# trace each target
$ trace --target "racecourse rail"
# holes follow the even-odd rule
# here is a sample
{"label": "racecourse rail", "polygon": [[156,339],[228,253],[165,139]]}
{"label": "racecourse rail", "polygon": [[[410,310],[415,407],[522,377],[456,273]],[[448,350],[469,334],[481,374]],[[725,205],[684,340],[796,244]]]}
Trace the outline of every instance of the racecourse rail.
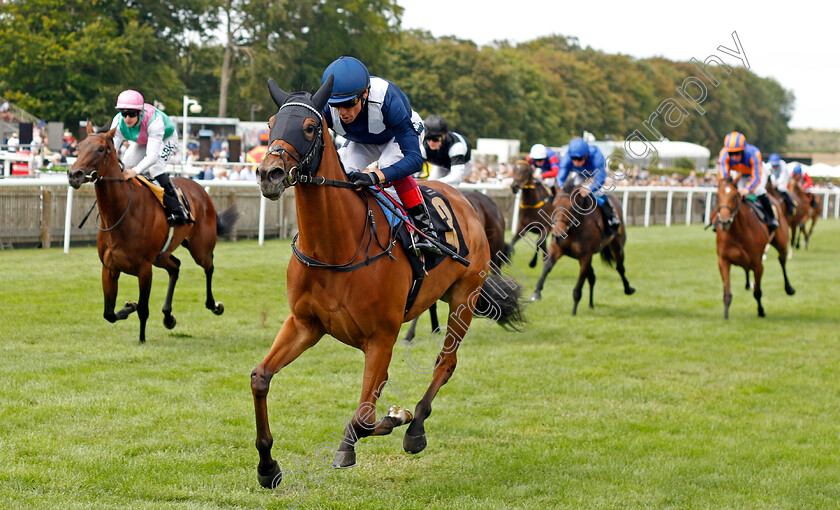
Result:
{"label": "racecourse rail", "polygon": [[[0,179],[0,250],[16,242],[50,246],[50,239],[56,235],[53,217],[61,213],[60,200],[66,196],[63,214],[63,245],[65,253],[69,253],[71,238],[90,243],[95,237],[95,229],[98,219],[92,214],[87,231],[74,230],[74,226],[93,205],[94,196],[92,185],[76,190],[69,186],[66,174],[33,177]],[[611,191],[621,202],[623,212],[628,224],[649,226],[664,215],[664,225],[669,227],[676,218],[688,225],[701,222],[708,225],[713,209],[716,187],[618,186]],[[295,229],[294,198],[293,189],[288,190],[275,205],[260,195],[257,183],[252,181],[207,180],[198,182],[210,193],[219,211],[231,203],[253,202],[253,207],[242,210],[244,220],[253,222],[254,215],[259,219],[252,229],[244,228],[244,235],[254,231],[262,246],[266,236],[266,219],[269,208],[276,209],[277,216],[272,229],[279,237],[289,237]],[[501,183],[462,183],[460,190],[477,190],[490,196],[498,202],[508,224],[513,232],[517,226],[521,192],[513,196],[509,186]],[[829,218],[829,210],[833,209],[833,218],[840,218],[840,189],[812,189],[813,193],[822,195],[824,204],[822,218]],[[17,194],[9,192],[15,188],[23,188]],[[76,196],[85,205],[74,204]],[[662,201],[664,195],[664,212]]]}

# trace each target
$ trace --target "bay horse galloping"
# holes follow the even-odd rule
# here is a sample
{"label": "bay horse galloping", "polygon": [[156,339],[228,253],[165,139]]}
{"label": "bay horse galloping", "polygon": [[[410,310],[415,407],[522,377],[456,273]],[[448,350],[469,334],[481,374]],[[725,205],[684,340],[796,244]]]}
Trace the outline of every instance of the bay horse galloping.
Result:
{"label": "bay horse galloping", "polygon": [[[505,231],[505,220],[496,203],[489,197],[481,192],[473,191],[462,191],[464,196],[476,211],[483,226],[487,238],[491,256],[490,265],[490,271],[498,274],[502,266],[508,262],[504,258],[510,256],[510,246],[504,241]],[[433,304],[429,309],[431,320],[431,327],[433,332],[438,331],[439,327],[437,315],[437,305]],[[415,337],[418,317],[412,321],[404,339],[407,344]]]}
{"label": "bay horse galloping", "polygon": [[[533,169],[527,161],[519,160],[514,164],[512,190],[515,194],[522,191],[519,209],[518,225],[510,245],[511,251],[518,241],[530,232],[536,233],[538,237],[533,258],[529,263],[529,267],[536,267],[538,255],[546,256],[547,237],[552,228],[551,215],[553,210],[552,201],[553,197],[549,190],[540,182],[534,180]],[[525,241],[530,243],[530,239]]]}
{"label": "bay horse galloping", "polygon": [[605,235],[605,220],[595,198],[590,194],[585,193],[589,190],[580,184],[576,184],[577,179],[570,177],[561,192],[556,195],[552,205],[552,241],[549,247],[548,257],[544,263],[543,271],[531,299],[539,301],[546,278],[560,256],[567,255],[580,261],[580,271],[578,280],[573,290],[573,306],[572,315],[576,315],[585,279],[589,284],[589,308],[594,308],[593,295],[595,276],[592,266],[592,258],[595,253],[600,253],[602,260],[611,266],[614,262],[623,284],[625,295],[632,295],[636,290],[631,287],[625,275],[623,247],[626,241],[626,231],[620,205],[615,197],[607,195],[607,199],[612,201],[612,206],[617,213],[621,222],[617,234]]}
{"label": "bay horse galloping", "polygon": [[[344,435],[333,462],[335,468],[355,465],[355,443],[364,436],[388,434],[396,427],[410,422],[402,443],[405,451],[416,454],[426,447],[424,423],[431,413],[433,399],[452,374],[456,365],[456,352],[477,309],[484,315],[489,306],[499,307],[499,324],[514,326],[521,320],[517,286],[487,272],[490,255],[487,240],[476,212],[458,191],[437,181],[426,184],[447,198],[469,250],[468,267],[448,258],[429,271],[411,308],[405,312],[413,272],[402,245],[389,243],[389,225],[380,207],[367,205],[375,200],[367,190],[359,190],[348,182],[321,112],[330,96],[333,79],[331,74],[314,96],[306,92],[285,93],[270,79],[269,90],[279,109],[269,122],[271,132],[268,152],[257,170],[262,195],[277,200],[287,187],[296,185],[295,198],[299,232],[287,272],[287,291],[290,311],[264,360],[252,371],[251,384],[254,401],[259,458],[258,480],[265,488],[275,487],[282,479],[282,472],[271,454],[272,443],[266,400],[272,377],[327,334],[365,353],[363,382],[358,407],[344,429]],[[450,313],[443,348],[437,356],[432,382],[412,413],[396,407],[378,421],[375,416],[376,403],[388,378],[388,369],[401,324],[418,316],[440,298],[449,303]]]}
{"label": "bay horse galloping", "polygon": [[[163,309],[165,328],[172,329],[177,322],[172,312],[172,301],[181,263],[171,252],[183,244],[198,265],[204,268],[206,279],[206,307],[219,316],[225,311],[223,304],[215,301],[212,292],[213,252],[218,236],[230,232],[238,216],[234,205],[218,216],[211,200],[203,188],[190,179],[178,178],[172,180],[188,199],[195,222],[175,227],[168,247],[163,251],[170,230],[163,208],[151,191],[134,179],[125,182],[122,173],[123,169],[112,141],[116,128],[97,134],[88,122],[87,137],[79,144],[77,160],[68,171],[68,183],[77,190],[85,182],[93,182],[101,221],[97,238],[97,248],[102,265],[102,284],[104,296],[104,318],[112,323],[126,318],[136,310],[140,323],[139,342],[145,342],[146,321],[148,317],[153,265],[165,269],[169,276],[169,284]],[[138,277],[140,294],[137,302],[127,302],[121,310],[114,312],[118,289],[118,278],[122,272]]]}
{"label": "bay horse galloping", "polygon": [[[717,193],[717,208],[715,212],[716,240],[719,267],[724,287],[724,318],[728,319],[732,295],[730,289],[730,266],[734,264],[754,273],[754,296],[757,302],[759,317],[765,317],[765,312],[761,302],[761,280],[763,272],[762,256],[768,243],[772,244],[777,249],[784,279],[785,290],[788,295],[794,295],[795,289],[790,285],[786,271],[786,263],[788,251],[788,224],[784,221],[780,221],[779,226],[771,236],[768,231],[766,224],[757,217],[741,196],[732,180],[728,178],[720,182]],[[778,201],[768,196],[779,211]]]}

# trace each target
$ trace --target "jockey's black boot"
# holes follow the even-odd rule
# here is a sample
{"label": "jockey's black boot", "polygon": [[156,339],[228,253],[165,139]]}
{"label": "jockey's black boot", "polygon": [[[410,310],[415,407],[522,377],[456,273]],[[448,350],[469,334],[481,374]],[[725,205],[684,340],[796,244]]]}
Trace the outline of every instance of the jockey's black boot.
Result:
{"label": "jockey's black boot", "polygon": [[757,198],[765,212],[767,219],[766,223],[768,227],[769,232],[772,233],[775,229],[779,227],[779,223],[775,216],[770,200],[767,194],[761,194],[763,195],[757,196]]}
{"label": "jockey's black boot", "polygon": [[174,186],[167,174],[161,174],[154,179],[163,187],[164,191],[163,201],[165,210],[166,219],[169,224],[174,226],[186,224],[189,220],[189,217],[181,204]]}
{"label": "jockey's black boot", "polygon": [[787,190],[782,190],[780,192],[786,205],[789,214],[794,214],[796,206],[794,201],[790,194]]}
{"label": "jockey's black boot", "polygon": [[[433,227],[429,213],[426,206],[425,201],[420,204],[406,210],[414,223],[421,231],[424,234],[430,238],[437,240],[437,234]],[[436,255],[441,255],[441,251],[427,239],[421,235],[415,236],[415,247],[416,251],[422,251]]]}
{"label": "jockey's black boot", "polygon": [[610,235],[617,234],[620,226],[620,220],[609,199],[605,197],[605,200],[601,207],[605,222],[605,235],[609,236]]}

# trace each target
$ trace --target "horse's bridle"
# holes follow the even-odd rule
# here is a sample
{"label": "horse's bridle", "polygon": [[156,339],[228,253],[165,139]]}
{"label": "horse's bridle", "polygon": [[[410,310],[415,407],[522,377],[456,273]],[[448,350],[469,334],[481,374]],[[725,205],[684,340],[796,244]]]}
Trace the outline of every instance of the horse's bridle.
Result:
{"label": "horse's bridle", "polygon": [[[299,183],[304,184],[313,183],[323,185],[327,180],[322,176],[319,182],[315,177],[320,164],[313,164],[313,160],[319,162],[324,148],[323,135],[323,120],[320,112],[310,105],[302,102],[289,102],[282,105],[278,112],[288,106],[305,108],[314,113],[317,121],[317,130],[305,154],[299,159],[291,152],[279,145],[269,148],[267,154],[278,156],[282,158],[284,153],[289,155],[296,163],[293,167],[289,169],[283,183],[284,188],[291,187]],[[287,142],[297,149],[293,143]]]}
{"label": "horse's bridle", "polygon": [[[715,228],[719,225],[727,225],[732,223],[740,207],[742,200],[739,198],[736,202],[735,208],[733,208],[727,205],[718,205],[715,212],[718,212],[717,217],[714,223]],[[723,209],[726,209],[730,211],[730,218],[726,221],[721,221],[719,212]]]}
{"label": "horse's bridle", "polygon": [[[119,181],[124,179],[99,176],[100,172],[111,154],[113,144],[108,138],[99,133],[91,133],[87,135],[98,137],[104,140],[106,144],[106,150],[98,168],[89,174],[85,174],[83,183],[93,182],[94,184],[100,180],[107,181]],[[124,171],[124,167],[122,162],[118,157],[118,161],[121,171]]]}

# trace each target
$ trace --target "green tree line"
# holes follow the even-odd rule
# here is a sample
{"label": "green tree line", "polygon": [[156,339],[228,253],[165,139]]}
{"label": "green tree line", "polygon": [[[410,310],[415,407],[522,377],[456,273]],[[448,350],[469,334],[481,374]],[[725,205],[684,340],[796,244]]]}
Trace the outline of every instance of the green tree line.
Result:
{"label": "green tree line", "polygon": [[[0,5],[0,94],[40,118],[74,123],[84,118],[102,124],[108,121],[118,92],[128,87],[140,90],[149,102],[157,100],[179,116],[183,94],[198,98],[206,115],[266,119],[276,110],[265,89],[270,76],[287,90],[316,89],[324,67],[339,55],[355,55],[367,64],[372,74],[390,79],[408,94],[413,107],[424,117],[434,112],[444,116],[452,128],[472,139],[487,137],[519,139],[525,148],[536,142],[558,146],[587,130],[600,139],[623,139],[638,129],[649,140],[657,137],[641,126],[654,115],[652,124],[663,137],[694,142],[716,151],[726,133],[737,129],[765,152],[781,151],[785,145],[795,98],[777,82],[732,64],[730,73],[713,66],[709,68],[720,83],[708,90],[700,112],[676,92],[687,76],[701,77],[695,65],[660,58],[640,59],[581,47],[576,38],[555,35],[516,45],[501,41],[481,48],[471,41],[400,29],[402,10],[394,0],[343,1],[339,0],[183,0],[167,3],[150,0],[15,0]],[[670,126],[654,113],[670,98],[686,113],[681,123]]]}

